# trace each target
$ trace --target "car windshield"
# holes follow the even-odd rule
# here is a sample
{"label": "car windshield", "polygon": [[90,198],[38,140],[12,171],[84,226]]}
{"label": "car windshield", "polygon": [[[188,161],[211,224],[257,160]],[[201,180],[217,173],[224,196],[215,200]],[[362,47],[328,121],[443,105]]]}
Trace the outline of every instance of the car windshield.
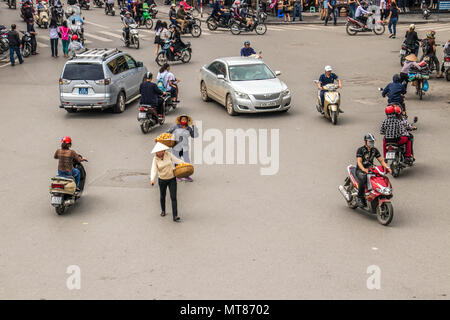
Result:
{"label": "car windshield", "polygon": [[104,78],[103,68],[101,64],[85,63],[71,63],[66,65],[63,76],[63,79],[72,80],[99,80]]}
{"label": "car windshield", "polygon": [[272,79],[276,77],[271,70],[264,64],[251,64],[249,65],[243,65],[229,66],[229,73],[231,81],[248,81],[261,80]]}

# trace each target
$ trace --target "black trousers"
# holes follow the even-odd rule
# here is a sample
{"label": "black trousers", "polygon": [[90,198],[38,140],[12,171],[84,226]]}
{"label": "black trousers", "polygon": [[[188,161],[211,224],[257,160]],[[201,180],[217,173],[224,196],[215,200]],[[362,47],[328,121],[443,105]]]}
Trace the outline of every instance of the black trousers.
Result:
{"label": "black trousers", "polygon": [[160,179],[158,181],[160,189],[160,199],[161,209],[164,213],[165,212],[166,192],[168,186],[170,194],[170,195],[172,206],[173,219],[174,218],[178,217],[177,210],[177,200],[176,196],[177,190],[177,184],[175,176],[174,178],[168,180]]}
{"label": "black trousers", "polygon": [[356,170],[356,177],[358,181],[358,197],[360,198],[364,198],[365,196],[365,187],[367,183],[367,174],[359,169],[358,167]]}
{"label": "black trousers", "polygon": [[51,44],[51,48],[52,56],[58,56],[58,44],[59,38],[55,38],[57,39],[50,39]]}
{"label": "black trousers", "polygon": [[37,48],[37,44],[36,37],[33,35],[31,35],[31,51],[32,55],[34,53],[36,53]]}

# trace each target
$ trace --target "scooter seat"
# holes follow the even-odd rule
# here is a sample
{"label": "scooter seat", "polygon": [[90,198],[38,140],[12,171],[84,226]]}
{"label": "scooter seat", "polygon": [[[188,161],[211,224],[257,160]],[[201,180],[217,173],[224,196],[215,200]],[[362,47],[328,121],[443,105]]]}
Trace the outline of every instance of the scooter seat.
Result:
{"label": "scooter seat", "polygon": [[70,181],[75,181],[75,178],[72,176],[56,176],[51,179],[53,180],[62,180],[72,182]]}

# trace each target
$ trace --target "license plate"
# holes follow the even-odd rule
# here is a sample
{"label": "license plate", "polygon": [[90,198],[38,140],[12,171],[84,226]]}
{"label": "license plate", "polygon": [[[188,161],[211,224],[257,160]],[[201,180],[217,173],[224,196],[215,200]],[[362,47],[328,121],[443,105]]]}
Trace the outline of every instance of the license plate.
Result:
{"label": "license plate", "polygon": [[269,107],[274,106],[278,103],[274,102],[268,102],[266,103],[261,103],[261,107]]}
{"label": "license plate", "polygon": [[147,118],[147,114],[144,112],[139,112],[138,117],[140,119],[146,119]]}
{"label": "license plate", "polygon": [[446,67],[450,67],[450,62],[444,62],[444,66]]}
{"label": "license plate", "polygon": [[52,206],[54,204],[60,205],[61,203],[62,205],[62,197],[52,196],[51,201]]}
{"label": "license plate", "polygon": [[407,52],[404,50],[400,50],[400,54],[403,55]]}
{"label": "license plate", "polygon": [[386,157],[386,159],[395,159],[395,152],[387,152]]}
{"label": "license plate", "polygon": [[79,94],[82,95],[87,95],[89,91],[88,88],[79,88]]}

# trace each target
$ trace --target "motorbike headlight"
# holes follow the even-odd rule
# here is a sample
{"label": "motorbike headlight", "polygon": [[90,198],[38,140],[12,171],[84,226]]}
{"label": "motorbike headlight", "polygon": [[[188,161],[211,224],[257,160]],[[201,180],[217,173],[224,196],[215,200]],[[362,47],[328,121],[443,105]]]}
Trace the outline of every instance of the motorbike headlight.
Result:
{"label": "motorbike headlight", "polygon": [[290,91],[291,90],[287,89],[283,91],[282,94],[283,97],[290,95]]}
{"label": "motorbike headlight", "polygon": [[384,195],[390,195],[391,193],[391,189],[389,187],[385,187],[383,188],[376,188],[376,190],[380,193]]}
{"label": "motorbike headlight", "polygon": [[238,98],[249,100],[250,99],[249,95],[241,92],[236,91],[235,93]]}

